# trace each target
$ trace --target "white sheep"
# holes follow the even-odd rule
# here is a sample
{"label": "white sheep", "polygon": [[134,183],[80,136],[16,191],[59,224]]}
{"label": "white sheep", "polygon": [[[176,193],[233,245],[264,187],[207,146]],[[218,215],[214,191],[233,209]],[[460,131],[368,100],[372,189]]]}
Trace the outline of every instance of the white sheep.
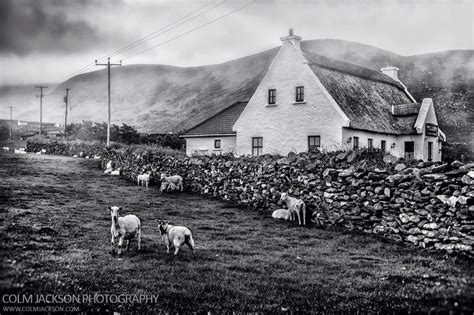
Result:
{"label": "white sheep", "polygon": [[292,197],[291,197],[286,193],[282,193],[281,196],[280,200],[284,201],[287,205],[289,212],[290,210],[291,216],[291,220],[294,221],[295,219],[295,214],[298,218],[298,221],[301,226],[303,220],[303,225],[307,224],[306,223],[305,221],[306,213],[306,206],[303,200]]}
{"label": "white sheep", "polygon": [[110,172],[110,175],[120,175],[120,173],[121,169],[119,168]]}
{"label": "white sheep", "polygon": [[169,183],[170,185],[171,183],[175,184],[180,191],[183,191],[183,179],[181,176],[177,175],[170,176],[168,177],[164,174],[162,172],[161,177],[161,181],[163,181],[163,180]]}
{"label": "white sheep", "polygon": [[112,172],[113,170],[112,161],[110,160],[106,165],[106,171],[105,169],[104,174],[108,174]]}
{"label": "white sheep", "polygon": [[276,219],[291,220],[291,214],[290,210],[286,209],[278,209],[274,211],[273,210],[272,217]]}
{"label": "white sheep", "polygon": [[10,148],[8,147],[3,147],[4,152],[9,152]]}
{"label": "white sheep", "polygon": [[140,250],[141,244],[141,225],[140,220],[137,216],[133,215],[127,215],[123,217],[119,217],[119,212],[123,208],[115,206],[109,207],[107,208],[110,210],[112,222],[111,229],[111,242],[113,249],[115,244],[115,237],[119,237],[118,250],[118,254],[121,254],[122,245],[124,239],[127,240],[126,250],[128,251],[129,245],[131,239],[137,237],[138,239],[138,250]]}
{"label": "white sheep", "polygon": [[149,170],[148,172],[137,176],[137,180],[139,186],[141,183],[143,187],[144,186],[148,187],[149,185],[150,176],[151,172]]}
{"label": "white sheep", "polygon": [[178,189],[178,188],[175,184],[171,183],[170,182],[166,190],[168,192],[170,192],[177,191]]}
{"label": "white sheep", "polygon": [[169,184],[167,183],[169,182],[162,182],[159,190],[161,192],[163,192],[167,190]]}
{"label": "white sheep", "polygon": [[167,248],[167,253],[170,253],[170,248],[174,248],[174,255],[177,255],[180,247],[186,243],[192,251],[193,255],[195,254],[194,250],[195,246],[191,231],[187,228],[182,226],[174,226],[169,224],[169,221],[162,221],[158,221],[159,227],[160,232],[163,239]]}

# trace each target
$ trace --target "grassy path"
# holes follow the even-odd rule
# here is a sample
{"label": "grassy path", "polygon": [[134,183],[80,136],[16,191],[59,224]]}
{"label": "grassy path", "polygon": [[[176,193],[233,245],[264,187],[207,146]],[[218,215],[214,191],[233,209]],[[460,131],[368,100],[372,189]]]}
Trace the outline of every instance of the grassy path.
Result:
{"label": "grassy path", "polygon": [[[474,275],[469,261],[415,248],[407,248],[368,236],[329,230],[299,227],[291,223],[274,221],[270,216],[235,207],[221,202],[190,194],[159,194],[157,187],[141,188],[118,177],[104,176],[98,166],[99,161],[50,156],[0,154],[0,194],[2,275],[0,279],[2,294],[137,294],[158,295],[158,303],[108,303],[80,304],[81,309],[108,311],[140,310],[145,311],[273,311],[340,312],[382,312],[473,311]],[[136,242],[131,242],[131,250],[120,258],[110,254],[110,216],[106,206],[118,205],[124,208],[122,214],[133,213],[141,218],[143,227],[142,252],[136,253]],[[156,219],[168,219],[174,224],[187,226],[192,230],[197,247],[195,258],[186,247],[175,257],[166,254],[164,245],[158,234]]]}

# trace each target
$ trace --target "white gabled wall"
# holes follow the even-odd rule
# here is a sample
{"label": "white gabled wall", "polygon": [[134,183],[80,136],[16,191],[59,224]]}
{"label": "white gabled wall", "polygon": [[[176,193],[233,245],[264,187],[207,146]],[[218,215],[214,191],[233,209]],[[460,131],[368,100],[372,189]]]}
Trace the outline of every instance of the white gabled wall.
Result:
{"label": "white gabled wall", "polygon": [[[199,155],[207,155],[227,153],[235,153],[236,141],[236,136],[224,136],[220,137],[216,136],[217,137],[204,137],[186,138],[186,153],[188,156]],[[214,140],[221,140],[221,150],[214,149]]]}
{"label": "white gabled wall", "polygon": [[[234,125],[233,130],[237,133],[236,150],[237,155],[252,154],[252,137],[263,137],[263,145],[262,154],[286,154],[290,152],[302,152],[308,149],[308,136],[321,136],[321,147],[328,150],[332,150],[341,146],[342,136],[342,127],[347,125],[347,118],[337,106],[329,97],[327,93],[317,79],[299,50],[288,41],[284,41],[282,46],[272,63],[267,73],[256,90],[240,117]],[[295,90],[296,86],[304,86],[305,100],[304,104],[295,104]],[[268,89],[276,89],[276,105],[268,106]]]}

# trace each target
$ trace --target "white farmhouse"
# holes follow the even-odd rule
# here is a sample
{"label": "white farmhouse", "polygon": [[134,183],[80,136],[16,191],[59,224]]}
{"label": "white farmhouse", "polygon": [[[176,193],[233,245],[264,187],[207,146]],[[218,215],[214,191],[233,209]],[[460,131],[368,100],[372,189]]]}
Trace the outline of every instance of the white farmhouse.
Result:
{"label": "white farmhouse", "polygon": [[379,72],[316,54],[301,48],[301,37],[293,35],[291,29],[289,36],[282,37],[282,46],[269,67],[267,72],[248,102],[237,102],[200,124],[187,131],[183,136],[187,142],[187,155],[231,152],[237,155],[286,154],[290,152],[303,152],[317,148],[330,151],[351,148],[379,148],[397,157],[438,161],[441,157],[441,142],[446,139],[439,128],[432,100],[424,99],[421,103],[417,103],[397,77],[398,67],[386,67]]}

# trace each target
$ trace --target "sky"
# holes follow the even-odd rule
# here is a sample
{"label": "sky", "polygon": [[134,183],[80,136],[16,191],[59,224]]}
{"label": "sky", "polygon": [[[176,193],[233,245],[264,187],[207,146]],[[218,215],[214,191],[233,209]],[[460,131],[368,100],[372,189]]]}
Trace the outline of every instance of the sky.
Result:
{"label": "sky", "polygon": [[[166,64],[178,66],[193,66],[220,63],[263,51],[280,45],[280,36],[286,36],[290,27],[305,40],[330,38],[354,41],[378,47],[403,55],[413,55],[445,50],[464,49],[474,49],[474,0],[226,0],[0,0],[0,85],[58,83],[80,73],[102,69],[94,64],[95,58],[104,63],[106,57],[122,48],[129,48],[111,56],[111,61],[115,63],[122,60],[123,65],[136,64]],[[144,37],[147,41],[136,42]]]}

